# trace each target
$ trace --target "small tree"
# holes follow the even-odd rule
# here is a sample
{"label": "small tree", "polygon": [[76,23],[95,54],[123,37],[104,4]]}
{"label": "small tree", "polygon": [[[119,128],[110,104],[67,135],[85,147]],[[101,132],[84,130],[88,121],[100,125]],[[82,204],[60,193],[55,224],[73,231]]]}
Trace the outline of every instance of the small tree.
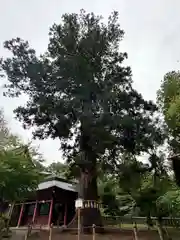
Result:
{"label": "small tree", "polygon": [[25,153],[23,148],[24,147],[16,149],[6,150],[0,152],[0,160],[1,158],[0,167],[0,192],[1,200],[4,201],[11,201],[9,202],[18,201],[25,199],[30,192],[36,189],[39,179],[39,174],[31,158]]}

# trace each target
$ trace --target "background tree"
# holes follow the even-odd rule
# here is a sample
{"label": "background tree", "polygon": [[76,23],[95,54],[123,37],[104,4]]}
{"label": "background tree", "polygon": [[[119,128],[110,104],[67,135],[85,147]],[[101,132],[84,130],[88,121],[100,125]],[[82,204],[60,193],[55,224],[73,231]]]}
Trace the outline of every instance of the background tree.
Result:
{"label": "background tree", "polygon": [[0,140],[1,144],[0,151],[0,192],[1,202],[5,200],[6,201],[12,201],[21,200],[26,197],[30,190],[34,190],[37,186],[40,177],[37,165],[39,162],[39,157],[36,150],[27,145],[23,144],[17,136],[12,134],[10,130],[4,117],[3,110],[1,110],[0,115]]}
{"label": "background tree", "polygon": [[159,90],[157,94],[157,102],[164,118],[165,122],[165,130],[167,131],[169,147],[170,147],[170,153],[171,155],[175,155],[172,160],[173,164],[172,164],[175,174],[178,185],[180,185],[180,161],[178,155],[176,155],[180,153],[180,140],[179,142],[180,136],[180,72],[176,72],[174,71],[166,74],[162,82]]}
{"label": "background tree", "polygon": [[55,162],[51,164],[46,168],[48,172],[52,173],[51,174],[56,176],[59,177],[65,178],[65,179],[69,177],[69,172],[70,170],[68,165],[66,164],[64,164],[60,162]]}
{"label": "background tree", "polygon": [[120,188],[114,176],[112,175],[104,174],[98,177],[98,187],[100,199],[103,206],[102,210],[104,215],[113,216],[118,216],[121,214],[120,207],[120,203],[118,197],[118,196],[120,192]]}
{"label": "background tree", "polygon": [[147,217],[148,224],[151,224],[151,216],[155,216],[159,218],[159,219],[163,216],[168,216],[168,212],[162,212],[157,206],[157,201],[161,196],[165,194],[172,189],[172,180],[169,175],[165,160],[166,156],[160,152],[154,153],[150,155],[146,164],[142,162],[136,160],[134,156],[129,155],[122,156],[121,163],[117,169],[116,180],[119,179],[119,185],[122,190],[120,194],[127,197],[128,195],[131,200],[131,208],[129,208],[129,214],[138,216],[136,215]]}
{"label": "background tree", "polygon": [[24,152],[23,145],[21,148],[2,151],[0,153],[1,162],[0,163],[0,190],[1,200],[4,201],[18,201],[22,200],[27,197],[27,194],[36,189],[40,178],[39,174],[31,158],[27,155]]}
{"label": "background tree", "polygon": [[[8,84],[5,85],[6,90],[4,94],[10,97],[17,97],[22,94],[28,95],[29,99],[25,106],[20,106],[14,111],[18,119],[23,122],[24,128],[34,127],[34,136],[43,139],[48,137],[61,139],[61,146],[69,162],[75,161],[75,164],[79,166],[81,183],[81,195],[84,199],[93,200],[98,200],[97,183],[97,164],[101,161],[105,164],[115,166],[119,152],[127,151],[134,154],[138,154],[152,147],[153,138],[161,142],[161,137],[152,120],[156,107],[152,102],[145,101],[139,93],[132,88],[131,69],[122,64],[127,57],[127,53],[119,52],[119,44],[123,37],[124,33],[118,22],[118,13],[114,12],[109,16],[107,26],[102,21],[102,17],[87,13],[83,10],[78,14],[63,14],[61,24],[54,24],[50,30],[49,35],[49,42],[47,50],[44,54],[37,56],[34,49],[30,48],[28,42],[24,41],[19,38],[13,39],[4,43],[4,47],[12,52],[13,56],[2,60],[0,65],[8,80]],[[84,209],[83,226],[90,226],[95,223],[97,226],[102,225],[100,215],[98,209]]]}
{"label": "background tree", "polygon": [[18,137],[10,133],[7,123],[4,116],[4,112],[3,109],[0,109],[0,150],[14,146],[16,146],[17,145],[19,141]]}
{"label": "background tree", "polygon": [[170,217],[174,217],[179,218],[180,216],[180,193],[179,189],[175,186],[173,187],[163,195],[159,197],[159,199],[157,201],[157,205],[158,209],[159,209],[165,213]]}
{"label": "background tree", "polygon": [[179,145],[180,125],[180,73],[178,72],[172,71],[174,72],[170,72],[165,75],[157,95],[157,102],[163,114],[164,119],[167,126],[166,130],[168,131],[169,137],[170,146],[171,146],[173,153],[179,153]]}
{"label": "background tree", "polygon": [[[40,179],[43,177],[40,173],[40,169],[38,166],[43,164],[39,161],[39,157],[36,151],[28,145],[23,144],[19,137],[13,134],[12,134],[4,117],[3,110],[1,110],[0,113],[0,160],[1,158],[0,165],[0,210],[3,207],[5,202],[7,201],[12,203],[16,201],[23,201],[30,193],[32,191],[36,189]],[[5,215],[0,211],[0,237],[7,235],[9,227],[9,221],[6,215]]]}

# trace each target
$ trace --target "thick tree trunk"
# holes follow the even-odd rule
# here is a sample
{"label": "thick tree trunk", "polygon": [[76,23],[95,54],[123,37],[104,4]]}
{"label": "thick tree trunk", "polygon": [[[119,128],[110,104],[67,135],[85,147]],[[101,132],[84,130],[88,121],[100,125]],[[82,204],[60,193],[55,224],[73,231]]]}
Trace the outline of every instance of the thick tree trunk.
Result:
{"label": "thick tree trunk", "polygon": [[[80,169],[81,169],[80,184],[80,190],[79,195],[83,200],[98,201],[97,177],[96,160],[96,155],[88,144],[88,139],[87,135],[82,134],[81,145],[81,151],[83,154],[83,158],[81,162]],[[100,231],[102,228],[102,220],[99,208],[95,208],[91,206],[87,206],[83,209],[82,210],[81,214],[82,218],[81,221],[84,232],[91,232],[92,230],[92,225],[95,224],[97,228],[96,227],[96,231]]]}
{"label": "thick tree trunk", "polygon": [[[81,217],[82,215],[81,221],[84,232],[91,232],[92,228],[92,225],[95,224],[96,226],[96,230],[100,232],[100,231],[102,227],[102,220],[99,208],[95,208],[91,206],[86,206],[81,212]],[[81,184],[81,190],[80,197],[84,199],[86,203],[86,200],[94,201],[98,201],[97,184],[97,180],[96,176],[92,176],[92,175],[82,172],[81,175],[80,186]]]}

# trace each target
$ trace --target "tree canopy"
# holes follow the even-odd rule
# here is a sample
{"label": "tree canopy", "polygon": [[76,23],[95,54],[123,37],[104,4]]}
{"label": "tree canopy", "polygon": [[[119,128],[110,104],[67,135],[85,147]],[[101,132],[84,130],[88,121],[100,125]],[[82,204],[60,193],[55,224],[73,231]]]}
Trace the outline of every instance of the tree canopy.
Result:
{"label": "tree canopy", "polygon": [[149,138],[154,130],[151,119],[152,114],[157,108],[150,102],[145,101],[140,94],[132,88],[131,69],[122,65],[123,61],[128,54],[119,52],[119,44],[124,34],[118,23],[118,15],[115,11],[109,18],[107,27],[101,22],[102,17],[91,14],[87,14],[82,10],[80,15],[74,14],[67,14],[63,15],[61,25],[54,24],[49,33],[50,37],[47,52],[39,57],[37,57],[34,50],[30,48],[28,43],[19,38],[10,40],[5,42],[4,47],[13,52],[13,57],[5,59],[1,61],[1,68],[6,74],[9,84],[5,85],[7,91],[4,93],[8,96],[18,96],[24,93],[29,96],[29,100],[24,107],[18,107],[15,111],[18,118],[23,121],[25,127],[36,126],[34,133],[34,137],[45,138],[49,136],[53,138],[57,137],[70,140],[75,135],[75,145],[80,146],[80,135],[82,131],[87,132],[89,145],[92,145],[94,152],[103,153],[107,149],[118,146],[132,152],[147,151],[146,147],[151,147],[151,139]]}

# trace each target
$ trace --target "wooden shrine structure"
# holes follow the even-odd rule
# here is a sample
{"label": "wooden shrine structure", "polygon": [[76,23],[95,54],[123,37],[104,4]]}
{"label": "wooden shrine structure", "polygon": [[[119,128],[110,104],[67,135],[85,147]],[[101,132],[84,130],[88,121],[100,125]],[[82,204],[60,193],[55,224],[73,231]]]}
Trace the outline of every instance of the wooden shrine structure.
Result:
{"label": "wooden shrine structure", "polygon": [[75,214],[75,201],[78,196],[77,187],[76,185],[65,180],[61,178],[54,177],[50,177],[46,179],[46,180],[39,184],[37,190],[33,193],[32,193],[27,201],[21,203],[17,203],[10,207],[12,208],[10,220],[10,227],[21,227],[26,226],[29,224],[49,226],[53,223],[53,225],[62,226],[62,225],[67,226],[69,222],[71,222]]}

